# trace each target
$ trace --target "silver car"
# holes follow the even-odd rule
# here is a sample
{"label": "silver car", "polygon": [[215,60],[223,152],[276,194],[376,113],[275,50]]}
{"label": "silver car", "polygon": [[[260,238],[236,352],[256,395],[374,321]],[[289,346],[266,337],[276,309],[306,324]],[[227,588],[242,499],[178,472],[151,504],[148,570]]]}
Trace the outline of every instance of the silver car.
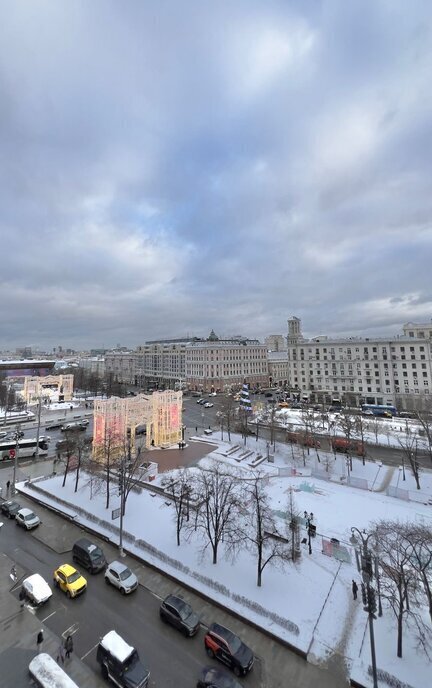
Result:
{"label": "silver car", "polygon": [[122,594],[128,594],[134,591],[138,586],[138,580],[134,573],[124,564],[118,561],[114,561],[108,565],[105,572],[105,582],[110,584],[119,589]]}
{"label": "silver car", "polygon": [[28,530],[32,529],[36,527],[40,524],[40,520],[38,516],[33,513],[30,509],[26,508],[21,508],[17,513],[15,519],[16,524],[21,526]]}

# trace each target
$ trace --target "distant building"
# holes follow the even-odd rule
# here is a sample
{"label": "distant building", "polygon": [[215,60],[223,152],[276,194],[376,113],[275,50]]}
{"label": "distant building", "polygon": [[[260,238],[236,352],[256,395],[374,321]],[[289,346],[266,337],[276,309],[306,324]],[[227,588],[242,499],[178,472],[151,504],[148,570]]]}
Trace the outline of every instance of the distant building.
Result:
{"label": "distant building", "polygon": [[267,351],[268,364],[269,384],[273,386],[288,386],[288,363],[287,350],[283,351]]}
{"label": "distant building", "polygon": [[286,338],[282,335],[270,335],[265,338],[265,344],[268,350],[274,352],[287,351],[287,343]]}
{"label": "distant building", "polygon": [[385,404],[395,404],[398,408],[410,410],[423,407],[429,402],[432,385],[432,325],[417,325],[409,322],[403,329],[404,335],[392,337],[366,337],[336,338],[321,336],[309,339],[304,338],[301,331],[301,321],[295,317],[288,320],[288,382],[292,393],[314,401],[330,403],[339,400],[350,405],[358,405],[362,403]]}
{"label": "distant building", "polygon": [[245,380],[251,388],[268,386],[269,377],[267,353],[267,347],[257,340],[245,339],[218,339],[213,330],[207,340],[198,341],[187,344],[186,349],[186,383],[189,389],[198,390],[205,392],[218,391],[225,391],[240,388]]}
{"label": "distant building", "polygon": [[44,376],[52,374],[56,361],[52,360],[44,360],[28,359],[26,360],[6,360],[0,361],[0,374],[4,374],[7,378],[22,378],[26,376]]}
{"label": "distant building", "polygon": [[82,368],[91,373],[95,374],[99,377],[103,377],[105,373],[105,361],[104,357],[96,356],[90,356],[90,357],[78,359],[78,366]]}

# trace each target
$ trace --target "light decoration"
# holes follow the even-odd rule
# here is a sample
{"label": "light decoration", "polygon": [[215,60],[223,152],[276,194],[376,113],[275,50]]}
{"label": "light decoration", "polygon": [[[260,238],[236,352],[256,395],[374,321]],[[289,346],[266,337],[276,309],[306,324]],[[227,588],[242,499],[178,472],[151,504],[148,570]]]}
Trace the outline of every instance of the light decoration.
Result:
{"label": "light decoration", "polygon": [[104,461],[108,451],[111,459],[120,458],[128,452],[135,454],[136,429],[138,425],[146,425],[146,447],[166,447],[181,441],[182,437],[182,391],[176,391],[168,390],[163,392],[155,392],[151,395],[139,395],[122,399],[117,397],[104,400],[96,400],[94,404],[94,411],[93,458],[98,461]]}
{"label": "light decoration", "polygon": [[54,401],[64,400],[69,402],[73,396],[73,387],[74,375],[59,375],[58,376],[50,375],[42,377],[36,376],[24,376],[24,387],[21,394],[27,404],[37,403],[40,398],[47,398]]}

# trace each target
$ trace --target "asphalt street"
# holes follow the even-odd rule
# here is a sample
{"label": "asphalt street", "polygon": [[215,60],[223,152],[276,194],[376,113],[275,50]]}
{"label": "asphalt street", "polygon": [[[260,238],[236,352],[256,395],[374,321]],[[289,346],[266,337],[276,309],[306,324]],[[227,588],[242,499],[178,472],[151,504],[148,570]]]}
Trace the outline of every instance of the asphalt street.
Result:
{"label": "asphalt street", "polygon": [[[95,673],[100,673],[100,668],[96,660],[96,649],[100,638],[113,628],[136,648],[151,670],[150,686],[187,688],[194,686],[201,667],[213,663],[205,654],[203,640],[204,628],[193,638],[185,638],[179,632],[164,624],[159,617],[160,598],[141,585],[132,595],[124,596],[104,582],[103,572],[93,576],[82,571],[88,582],[88,591],[74,600],[70,600],[60,591],[54,588],[53,597],[46,604],[33,613],[59,638],[69,629],[73,629],[74,651]],[[51,585],[53,570],[62,563],[72,563],[71,550],[60,553],[55,551],[44,543],[44,510],[40,507],[32,507],[42,516],[43,522],[38,531],[28,533],[17,527],[14,521],[5,520],[1,532],[1,550],[27,575],[38,571]],[[245,685],[254,688],[261,686],[261,667],[258,659],[252,673],[243,680]],[[74,541],[82,534],[76,526],[67,524],[66,546],[71,548]],[[109,560],[119,556],[110,544],[100,542]],[[132,559],[131,568],[140,576],[140,565]],[[17,599],[17,609],[19,586],[13,593]],[[61,518],[50,514],[46,520]]]}

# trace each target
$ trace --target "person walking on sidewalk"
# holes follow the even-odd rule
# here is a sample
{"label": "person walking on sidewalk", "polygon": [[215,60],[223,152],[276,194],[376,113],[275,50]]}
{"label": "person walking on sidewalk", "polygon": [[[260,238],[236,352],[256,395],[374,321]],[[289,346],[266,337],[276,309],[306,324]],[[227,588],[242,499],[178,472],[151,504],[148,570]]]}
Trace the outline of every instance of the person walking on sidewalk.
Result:
{"label": "person walking on sidewalk", "polygon": [[58,648],[57,652],[57,656],[56,660],[59,665],[61,664],[64,665],[65,659],[65,648],[63,642],[64,641],[61,641]]}
{"label": "person walking on sidewalk", "polygon": [[69,659],[71,654],[73,651],[73,640],[71,635],[68,635],[66,639],[65,644],[66,658]]}
{"label": "person walking on sidewalk", "polygon": [[353,580],[352,581],[352,587],[353,599],[356,600],[357,598],[358,587],[357,583]]}
{"label": "person walking on sidewalk", "polygon": [[10,480],[8,479],[6,484],[7,490],[7,496],[9,496],[10,488]]}
{"label": "person walking on sidewalk", "polygon": [[40,653],[44,638],[43,631],[41,628],[37,636],[37,648],[38,654]]}

